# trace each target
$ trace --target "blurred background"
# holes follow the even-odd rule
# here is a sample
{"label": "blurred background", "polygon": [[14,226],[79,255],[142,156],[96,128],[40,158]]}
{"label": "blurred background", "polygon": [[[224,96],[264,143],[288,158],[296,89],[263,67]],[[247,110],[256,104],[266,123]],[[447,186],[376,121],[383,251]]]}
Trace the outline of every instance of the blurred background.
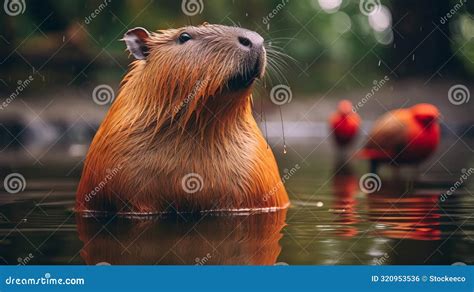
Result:
{"label": "blurred background", "polygon": [[[460,84],[469,90],[474,72],[474,21],[471,14],[474,3],[467,1],[349,1],[345,0],[265,1],[115,1],[38,1],[32,0],[17,8],[11,4],[9,13],[2,13],[0,20],[0,95],[7,103],[2,106],[0,118],[7,129],[0,129],[0,143],[2,147],[26,147],[30,154],[19,157],[41,161],[51,154],[48,148],[68,143],[72,145],[71,154],[83,155],[88,143],[114,97],[96,103],[92,97],[94,88],[105,84],[115,94],[131,60],[120,39],[125,31],[136,26],[142,26],[152,30],[171,28],[206,22],[241,26],[257,31],[265,38],[267,45],[288,55],[276,61],[280,66],[268,71],[267,82],[256,91],[256,104],[265,110],[269,138],[281,136],[278,113],[279,108],[270,102],[269,93],[271,86],[282,84],[291,87],[291,99],[281,107],[287,130],[288,139],[312,136],[323,138],[327,135],[325,122],[336,101],[343,98],[350,99],[356,104],[369,94],[369,99],[359,111],[364,121],[370,121],[387,110],[420,102],[429,102],[440,106],[451,131],[444,132],[472,136],[471,121],[472,103],[465,102],[455,105],[448,100],[449,88]],[[256,106],[257,117],[263,110]]]}
{"label": "blurred background", "polygon": [[[269,1],[204,0],[178,1],[140,0],[55,1],[51,0],[6,1],[0,13],[0,177],[19,172],[27,183],[20,196],[2,193],[0,199],[0,223],[4,222],[0,244],[0,259],[11,264],[33,252],[37,263],[83,263],[78,252],[82,245],[75,232],[75,222],[71,214],[75,190],[90,141],[118,91],[120,82],[132,60],[120,39],[127,30],[139,26],[154,30],[201,24],[205,22],[241,26],[258,32],[265,38],[267,47],[286,54],[274,62],[279,66],[270,69],[264,82],[260,82],[255,90],[254,114],[275,153],[283,175],[298,165],[302,168],[285,183],[293,203],[281,241],[282,253],[272,242],[272,249],[284,262],[312,264],[435,263],[472,262],[474,229],[471,215],[474,209],[470,187],[473,181],[466,182],[460,196],[448,201],[454,205],[439,207],[436,198],[473,165],[474,109],[470,95],[474,87],[474,0],[415,0],[279,0]],[[385,189],[378,196],[366,197],[358,190],[357,175],[369,171],[365,162],[353,161],[350,176],[334,176],[334,152],[326,121],[340,99],[350,99],[363,119],[363,127],[354,150],[361,146],[374,120],[386,111],[425,102],[437,105],[442,113],[442,144],[434,156],[421,167],[418,175],[422,196],[400,201],[397,196],[416,193],[413,187],[407,192],[398,188],[401,184],[384,182]],[[271,99],[270,92],[277,85],[287,89],[285,100],[277,103]],[[201,255],[187,255],[191,264],[207,250]],[[199,245],[201,238],[197,235],[189,241]],[[391,218],[382,220],[379,214],[387,214]],[[99,98],[96,93],[100,89],[106,92]],[[385,169],[381,177],[388,177]]]}

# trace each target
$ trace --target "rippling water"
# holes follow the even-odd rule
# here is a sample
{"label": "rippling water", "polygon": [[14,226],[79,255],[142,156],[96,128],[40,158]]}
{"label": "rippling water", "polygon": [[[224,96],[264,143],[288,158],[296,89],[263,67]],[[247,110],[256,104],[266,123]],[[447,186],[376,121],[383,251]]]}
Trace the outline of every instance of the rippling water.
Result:
{"label": "rippling water", "polygon": [[[389,169],[382,171],[380,189],[370,193],[363,192],[359,185],[360,176],[368,171],[365,162],[356,161],[343,165],[333,165],[328,145],[321,147],[290,145],[286,155],[281,154],[281,147],[276,144],[275,149],[283,175],[298,163],[301,168],[287,179],[286,184],[293,205],[287,210],[273,213],[205,214],[200,216],[168,215],[140,218],[77,216],[72,211],[75,190],[80,170],[80,161],[67,162],[14,169],[27,177],[27,189],[17,194],[10,194],[3,191],[0,195],[0,263],[7,264],[218,264],[284,265],[313,264],[365,264],[376,265],[399,264],[472,264],[474,245],[474,197],[467,181],[443,201],[440,196],[452,187],[462,174],[461,169],[472,163],[472,156],[460,142],[457,159],[447,156],[442,160],[431,160],[420,171],[403,172],[399,178]],[[453,144],[447,143],[444,149]]]}

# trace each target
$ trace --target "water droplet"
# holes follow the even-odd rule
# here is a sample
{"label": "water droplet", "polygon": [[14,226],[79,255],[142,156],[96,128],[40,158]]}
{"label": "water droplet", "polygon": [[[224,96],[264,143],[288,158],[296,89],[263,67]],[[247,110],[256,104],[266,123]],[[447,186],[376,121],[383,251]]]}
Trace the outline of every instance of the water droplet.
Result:
{"label": "water droplet", "polygon": [[412,55],[412,60],[415,61],[415,54]]}
{"label": "water droplet", "polygon": [[65,42],[65,36],[63,35],[62,41]]}
{"label": "water droplet", "polygon": [[283,153],[286,154],[287,152],[286,140],[285,135],[284,127],[283,116],[281,108],[281,107],[280,105],[279,110],[281,123],[282,131],[283,145],[284,149]]}
{"label": "water droplet", "polygon": [[316,203],[316,206],[319,207],[323,207],[324,203],[320,201]]}
{"label": "water droplet", "polygon": [[268,22],[267,26],[267,30],[270,30],[270,24]]}
{"label": "water droplet", "polygon": [[381,64],[381,60],[379,60],[378,64],[379,68]]}

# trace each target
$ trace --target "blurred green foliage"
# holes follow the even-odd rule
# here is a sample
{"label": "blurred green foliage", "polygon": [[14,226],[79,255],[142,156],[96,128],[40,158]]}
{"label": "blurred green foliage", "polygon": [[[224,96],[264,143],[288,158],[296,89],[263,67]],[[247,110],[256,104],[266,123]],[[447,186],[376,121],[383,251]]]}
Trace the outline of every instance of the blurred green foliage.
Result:
{"label": "blurred green foliage", "polygon": [[[119,80],[126,70],[129,61],[122,42],[118,41],[126,30],[136,26],[142,26],[152,30],[163,29],[205,22],[242,26],[259,32],[269,44],[291,56],[294,60],[287,59],[288,66],[283,71],[284,79],[273,76],[274,82],[289,82],[298,90],[306,92],[324,91],[334,87],[347,90],[360,86],[370,86],[373,80],[393,73],[397,36],[400,43],[404,40],[397,31],[398,22],[406,19],[398,19],[397,13],[393,13],[395,42],[384,45],[377,42],[377,34],[369,24],[368,17],[360,12],[359,1],[342,0],[340,7],[333,11],[322,10],[319,0],[283,0],[271,1],[203,0],[202,13],[191,17],[182,12],[181,1],[126,0],[78,1],[32,0],[26,2],[26,12],[22,15],[13,17],[1,14],[0,32],[3,42],[0,50],[1,56],[9,56],[0,69],[2,79],[9,80],[24,78],[34,67],[44,76],[45,86],[58,85],[81,85],[100,81]],[[446,40],[452,51],[445,54],[460,62],[458,70],[474,73],[474,45],[472,41],[474,34],[474,20],[469,12],[471,3],[465,3],[449,20],[449,33]],[[458,1],[439,3],[432,1],[430,5],[419,10],[439,9],[429,15],[429,22],[440,22],[435,18],[448,12]],[[381,1],[389,10],[398,9],[403,0]],[[417,26],[409,30],[419,30]]]}

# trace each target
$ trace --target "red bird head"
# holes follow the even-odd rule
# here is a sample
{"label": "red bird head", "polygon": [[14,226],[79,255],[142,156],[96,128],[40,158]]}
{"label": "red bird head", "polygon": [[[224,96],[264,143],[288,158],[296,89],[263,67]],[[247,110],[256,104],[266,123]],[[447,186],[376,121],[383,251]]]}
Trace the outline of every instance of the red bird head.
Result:
{"label": "red bird head", "polygon": [[337,110],[341,115],[346,116],[352,113],[353,113],[352,107],[352,103],[348,100],[343,100],[339,102]]}
{"label": "red bird head", "polygon": [[438,108],[433,105],[425,103],[421,103],[423,104],[418,104],[412,107],[411,106],[410,112],[411,111],[416,121],[422,125],[423,127],[427,127],[433,125],[433,124],[438,122],[440,114]]}

